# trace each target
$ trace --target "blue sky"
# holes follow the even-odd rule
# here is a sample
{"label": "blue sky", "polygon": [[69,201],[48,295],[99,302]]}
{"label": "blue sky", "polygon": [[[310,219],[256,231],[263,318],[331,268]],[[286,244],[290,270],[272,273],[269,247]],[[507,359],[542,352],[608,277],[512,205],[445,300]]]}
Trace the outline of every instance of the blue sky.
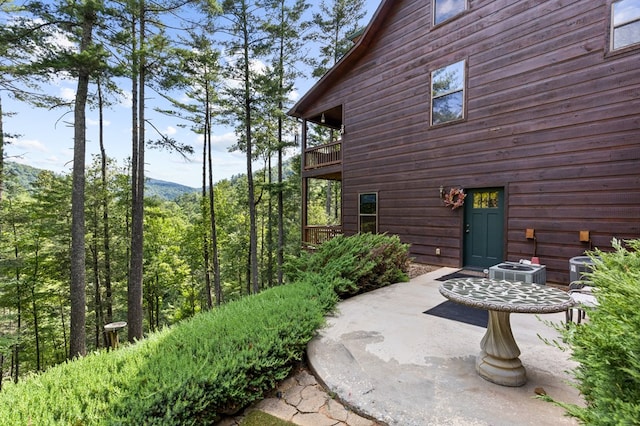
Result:
{"label": "blue sky", "polygon": [[[73,113],[67,109],[51,109],[35,108],[2,95],[2,112],[15,114],[4,118],[4,132],[20,135],[4,148],[7,160],[61,173],[70,173],[73,159]],[[193,146],[196,153],[187,161],[178,154],[146,149],[146,177],[174,182],[193,187],[201,187],[201,161],[202,139],[187,128],[179,128],[179,120],[156,113],[150,108],[145,112],[155,127],[182,143]],[[104,138],[107,155],[122,165],[131,154],[131,136],[130,101],[124,98],[104,112]],[[246,158],[243,152],[229,152],[229,147],[237,141],[232,129],[217,127],[213,136],[214,158],[213,172],[215,181],[246,172]],[[98,153],[98,110],[88,110],[87,115],[87,163],[91,162],[91,155]],[[63,79],[52,83],[51,91],[71,102],[75,93],[75,82]],[[305,79],[298,81],[294,101],[314,84],[316,80]],[[367,15],[362,22],[367,24],[381,0],[365,0]],[[156,138],[151,127],[147,125],[147,140]],[[158,96],[149,90],[148,97]],[[255,164],[254,169],[263,167],[263,164]],[[149,99],[149,105],[154,105],[154,99]],[[130,92],[129,87],[122,87],[125,91]]]}

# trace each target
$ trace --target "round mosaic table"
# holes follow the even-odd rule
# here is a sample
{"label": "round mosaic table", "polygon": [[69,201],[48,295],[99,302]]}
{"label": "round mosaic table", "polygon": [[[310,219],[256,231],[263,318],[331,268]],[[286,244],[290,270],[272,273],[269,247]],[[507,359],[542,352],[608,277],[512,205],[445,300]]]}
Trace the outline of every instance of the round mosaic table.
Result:
{"label": "round mosaic table", "polygon": [[476,369],[481,377],[496,384],[508,386],[523,386],[526,382],[526,372],[519,358],[520,352],[512,333],[510,322],[510,313],[537,313],[535,314],[562,312],[573,306],[574,302],[567,293],[551,287],[507,281],[499,281],[483,278],[449,279],[440,285],[439,290],[442,295],[450,300],[464,305],[487,310],[489,314],[487,330],[481,341],[481,350],[476,361]]}

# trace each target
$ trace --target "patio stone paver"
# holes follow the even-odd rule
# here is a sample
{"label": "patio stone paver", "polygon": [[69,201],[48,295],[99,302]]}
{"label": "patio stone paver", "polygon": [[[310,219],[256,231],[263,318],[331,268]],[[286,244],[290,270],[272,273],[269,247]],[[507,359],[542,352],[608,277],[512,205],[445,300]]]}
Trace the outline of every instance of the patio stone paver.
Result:
{"label": "patio stone paver", "polygon": [[357,414],[332,397],[304,367],[300,365],[291,376],[283,381],[273,393],[273,395],[261,400],[245,410],[241,415],[223,420],[217,426],[236,426],[240,425],[245,415],[254,410],[262,411],[273,416],[301,426],[379,426],[383,424],[370,420]]}

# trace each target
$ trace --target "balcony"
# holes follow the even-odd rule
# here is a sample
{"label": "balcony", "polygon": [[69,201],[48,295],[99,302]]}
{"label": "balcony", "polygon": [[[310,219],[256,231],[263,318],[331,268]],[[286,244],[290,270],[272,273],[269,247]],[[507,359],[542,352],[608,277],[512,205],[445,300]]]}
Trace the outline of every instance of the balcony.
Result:
{"label": "balcony", "polygon": [[[342,224],[342,188],[341,184],[342,178],[344,129],[342,119],[342,106],[337,106],[304,120],[302,131],[302,189],[303,193],[302,216],[302,244],[311,250],[335,237],[343,234]],[[320,204],[325,206],[326,219],[319,216],[314,217],[313,225],[309,225],[309,209],[311,205],[317,208]],[[310,195],[310,187],[314,189]],[[309,125],[314,126],[309,130]],[[322,191],[317,190],[324,187]]]}
{"label": "balcony", "polygon": [[342,160],[342,145],[341,141],[337,141],[306,149],[304,155],[304,166],[305,170],[309,170],[340,164]]}
{"label": "balcony", "polygon": [[312,247],[316,247],[325,242],[339,235],[342,235],[342,226],[304,226],[304,243]]}

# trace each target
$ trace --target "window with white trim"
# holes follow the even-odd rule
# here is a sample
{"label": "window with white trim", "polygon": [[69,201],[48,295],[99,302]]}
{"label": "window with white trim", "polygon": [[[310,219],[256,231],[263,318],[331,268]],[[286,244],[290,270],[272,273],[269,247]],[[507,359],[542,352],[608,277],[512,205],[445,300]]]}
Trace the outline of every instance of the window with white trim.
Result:
{"label": "window with white trim", "polygon": [[466,64],[464,60],[433,71],[431,74],[431,125],[435,125],[463,119],[465,112],[465,74]]}
{"label": "window with white trim", "polygon": [[611,50],[617,50],[632,45],[640,43],[640,0],[620,0],[612,2],[611,9]]}
{"label": "window with white trim", "polygon": [[378,193],[361,193],[359,196],[359,232],[364,233],[377,233],[378,225],[377,221],[378,207]]}
{"label": "window with white trim", "polygon": [[446,21],[464,12],[467,8],[467,0],[433,0],[433,24],[437,25]]}

